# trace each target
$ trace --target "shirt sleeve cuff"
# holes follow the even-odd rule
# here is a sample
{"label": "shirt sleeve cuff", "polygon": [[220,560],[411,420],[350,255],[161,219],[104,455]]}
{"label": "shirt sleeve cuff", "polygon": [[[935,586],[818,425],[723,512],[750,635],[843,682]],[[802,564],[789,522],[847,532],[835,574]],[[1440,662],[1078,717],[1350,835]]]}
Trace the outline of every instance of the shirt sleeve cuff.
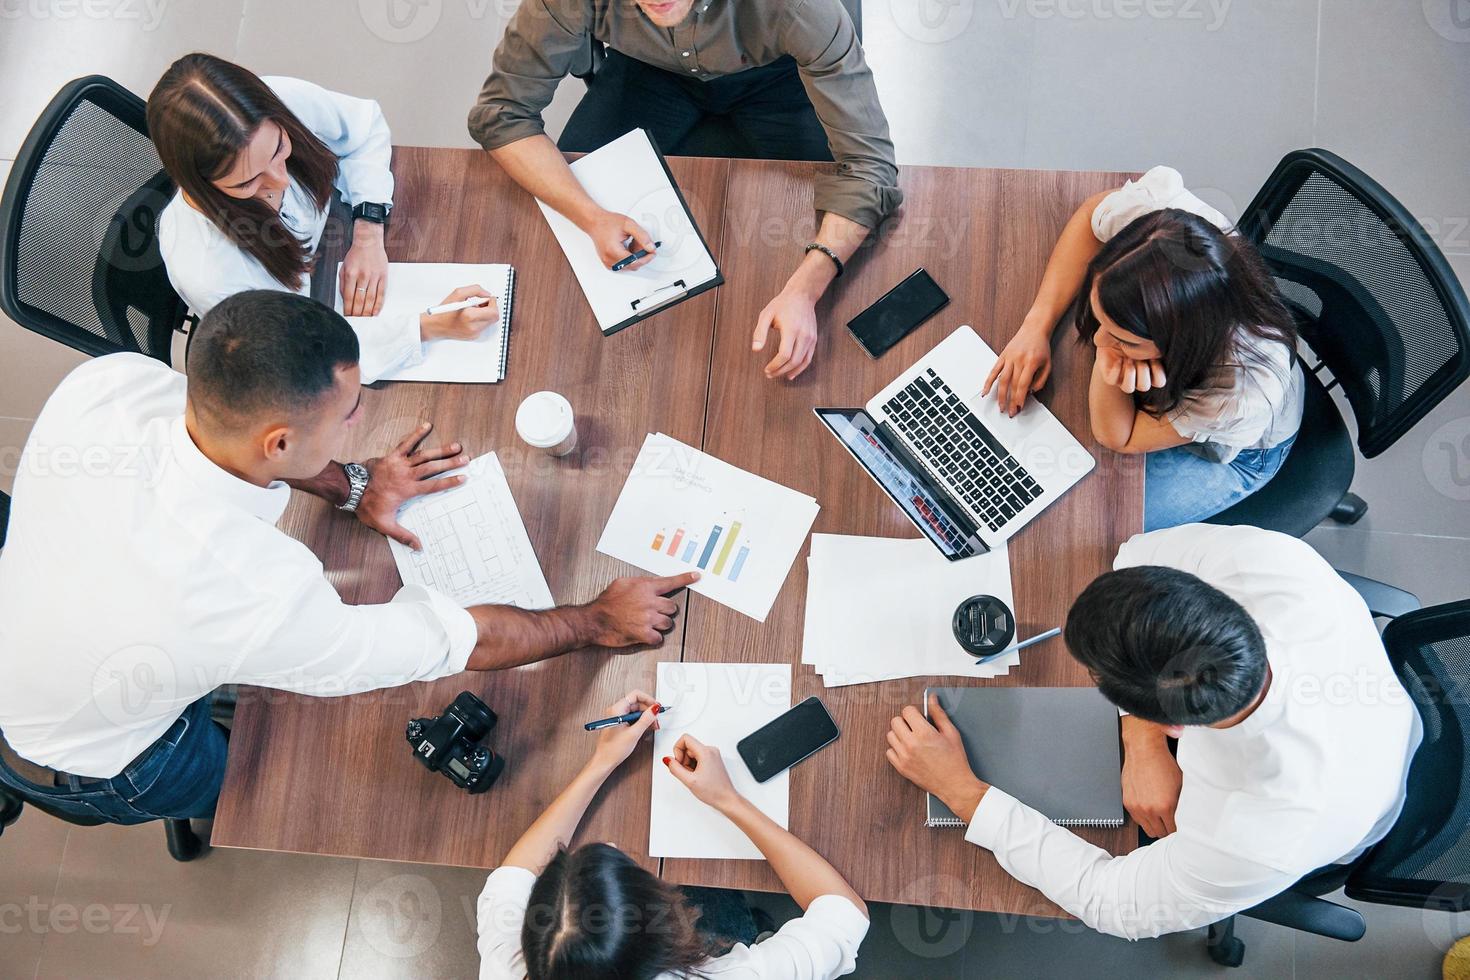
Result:
{"label": "shirt sleeve cuff", "polygon": [[874,229],[902,203],[903,197],[901,190],[895,186],[881,185],[859,177],[839,175],[827,175],[816,180],[814,192],[814,209],[820,212],[837,214],[869,229]]}
{"label": "shirt sleeve cuff", "polygon": [[364,384],[371,384],[393,371],[421,363],[423,359],[423,343],[418,313],[408,312],[400,314],[372,317],[349,317],[349,323],[358,335],[360,348],[359,357],[360,380]]}
{"label": "shirt sleeve cuff", "polygon": [[463,672],[478,640],[478,627],[468,611],[456,605],[441,593],[418,585],[404,585],[391,601],[426,603],[445,630],[448,646],[443,669],[419,678],[424,681]]}
{"label": "shirt sleeve cuff", "polygon": [[487,119],[480,111],[471,111],[468,127],[471,136],[483,149],[490,151],[532,136],[543,135],[545,131],[544,126],[538,118],[506,119]]}
{"label": "shirt sleeve cuff", "polygon": [[973,815],[965,833],[965,839],[972,844],[991,850],[999,843],[1003,825],[1017,810],[1021,805],[1018,800],[992,786],[987,789]]}

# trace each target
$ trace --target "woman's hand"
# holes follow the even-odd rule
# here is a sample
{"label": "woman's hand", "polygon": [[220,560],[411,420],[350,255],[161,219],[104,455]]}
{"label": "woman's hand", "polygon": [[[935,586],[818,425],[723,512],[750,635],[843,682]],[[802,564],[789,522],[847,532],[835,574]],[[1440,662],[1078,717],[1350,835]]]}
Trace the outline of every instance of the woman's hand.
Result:
{"label": "woman's hand", "polygon": [[687,734],[680,737],[674,748],[673,757],[664,757],[663,762],[675,777],[686,786],[697,799],[718,810],[727,810],[741,799],[732,784],[718,748],[706,745]]}
{"label": "woman's hand", "polygon": [[998,407],[1012,418],[1021,410],[1029,393],[1040,390],[1049,378],[1052,359],[1049,334],[1046,329],[1024,323],[1003,349],[985,381],[981,396],[989,394],[993,386],[996,390]]}
{"label": "woman's hand", "polygon": [[615,769],[627,759],[648,731],[658,729],[657,718],[661,708],[649,694],[640,690],[632,690],[620,701],[607,707],[605,717],[617,716],[639,710],[643,712],[639,720],[630,725],[619,725],[600,731],[591,763],[609,771]]}
{"label": "woman's hand", "polygon": [[1162,362],[1156,359],[1136,360],[1128,357],[1115,347],[1097,347],[1097,362],[1104,381],[1128,394],[1164,387],[1167,381]]}
{"label": "woman's hand", "polygon": [[383,240],[383,225],[359,220],[354,224],[353,243],[342,263],[339,272],[340,288],[343,299],[343,313],[348,316],[376,316],[381,312],[386,294],[388,263]]}
{"label": "woman's hand", "polygon": [[445,305],[479,297],[485,298],[486,302],[481,305],[446,313],[432,314],[424,313],[420,315],[421,337],[424,342],[441,339],[474,340],[485,330],[500,320],[498,303],[488,289],[477,284],[457,288],[437,305]]}

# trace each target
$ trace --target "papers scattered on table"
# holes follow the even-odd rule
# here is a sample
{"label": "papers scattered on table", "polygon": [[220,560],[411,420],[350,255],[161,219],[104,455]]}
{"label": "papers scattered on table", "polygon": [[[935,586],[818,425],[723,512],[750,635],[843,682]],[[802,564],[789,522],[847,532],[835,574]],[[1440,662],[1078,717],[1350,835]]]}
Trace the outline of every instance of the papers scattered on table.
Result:
{"label": "papers scattered on table", "polygon": [[662,434],[648,435],[599,541],[597,550],[661,576],[699,569],[703,577],[692,589],[757,620],[764,621],[819,510],[815,499],[735,467]]}
{"label": "papers scattered on table", "polygon": [[[505,376],[514,293],[514,268],[503,264],[389,263],[388,292],[381,316],[409,313],[415,315],[442,303],[448,294],[458,287],[479,284],[497,300],[501,319],[473,340],[436,340],[425,344],[423,360],[416,365],[400,368],[384,375],[383,380],[437,382],[491,383],[501,381]],[[340,275],[337,279],[336,311],[341,312]]]}
{"label": "papers scattered on table", "polygon": [[404,585],[416,584],[431,588],[466,606],[486,603],[514,605],[524,609],[545,609],[555,605],[498,459],[493,452],[478,457],[460,471],[469,477],[461,486],[412,500],[399,510],[400,523],[418,536],[424,550],[416,552],[391,538],[389,543]]}
{"label": "papers scattered on table", "polygon": [[979,667],[953,636],[952,616],[962,600],[977,594],[995,595],[1015,610],[1007,550],[1002,546],[987,554],[955,562],[946,561],[927,540],[814,534],[808,564],[808,584],[802,662],[814,666],[827,687],[930,675],[981,678],[1001,676],[1020,661],[1020,653],[1014,649]]}
{"label": "papers scattered on table", "polygon": [[696,799],[660,760],[672,755],[678,738],[686,733],[705,744],[719,748],[736,791],[785,829],[789,821],[789,770],[758,784],[737,752],[737,742],[790,708],[791,668],[788,664],[737,664],[659,663],[655,699],[674,707],[661,717],[654,741],[649,856],[730,859],[762,859],[761,851],[734,824],[717,811]]}

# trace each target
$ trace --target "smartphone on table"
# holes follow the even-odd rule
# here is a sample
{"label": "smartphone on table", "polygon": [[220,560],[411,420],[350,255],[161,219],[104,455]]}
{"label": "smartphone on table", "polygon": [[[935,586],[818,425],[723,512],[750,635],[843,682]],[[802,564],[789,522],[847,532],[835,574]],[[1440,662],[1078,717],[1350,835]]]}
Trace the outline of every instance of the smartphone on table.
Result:
{"label": "smartphone on table", "polygon": [[923,268],[919,268],[848,323],[850,333],[871,357],[876,359],[949,303],[949,297]]}
{"label": "smartphone on table", "polygon": [[737,750],[757,782],[764,782],[813,754],[836,739],[840,733],[835,723],[820,699],[814,696],[801,702],[780,716],[737,743]]}

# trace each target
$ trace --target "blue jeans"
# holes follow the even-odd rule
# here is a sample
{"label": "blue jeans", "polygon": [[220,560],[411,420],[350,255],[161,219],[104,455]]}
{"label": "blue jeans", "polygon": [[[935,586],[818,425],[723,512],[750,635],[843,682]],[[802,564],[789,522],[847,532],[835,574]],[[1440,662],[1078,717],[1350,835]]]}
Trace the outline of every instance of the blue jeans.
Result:
{"label": "blue jeans", "polygon": [[210,696],[193,703],[165,734],[113,778],[92,780],[69,775],[61,777],[67,785],[40,785],[21,776],[0,760],[0,781],[26,799],[37,799],[52,809],[77,816],[96,818],[111,823],[128,825],[169,818],[207,818],[213,815],[224,776],[227,744],[224,729],[210,719]]}
{"label": "blue jeans", "polygon": [[1295,435],[1272,448],[1243,450],[1229,463],[1214,462],[1198,456],[1185,445],[1146,454],[1144,508],[1144,530],[1150,531],[1201,521],[1221,512],[1259,489],[1277,472],[1285,460],[1295,439]]}

